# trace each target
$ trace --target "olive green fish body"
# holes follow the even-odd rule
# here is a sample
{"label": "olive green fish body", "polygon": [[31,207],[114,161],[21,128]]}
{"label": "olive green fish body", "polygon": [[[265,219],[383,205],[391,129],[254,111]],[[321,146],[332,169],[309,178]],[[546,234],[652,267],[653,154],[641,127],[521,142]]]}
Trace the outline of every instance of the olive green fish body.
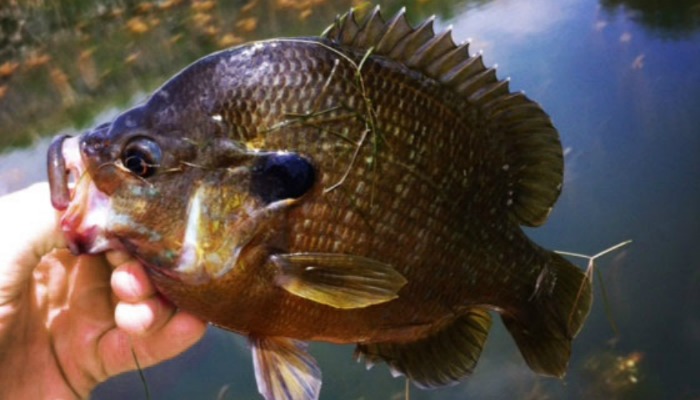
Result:
{"label": "olive green fish body", "polygon": [[[418,324],[427,329],[437,321],[453,318],[453,310],[471,305],[486,305],[511,310],[526,301],[547,258],[523,237],[517,225],[508,218],[508,164],[496,123],[486,120],[478,109],[439,84],[392,61],[370,55],[359,70],[364,53],[351,52],[328,41],[292,39],[263,42],[216,55],[214,75],[219,68],[236,78],[251,69],[258,71],[229,88],[215,86],[211,104],[207,115],[221,115],[221,122],[234,140],[267,150],[291,150],[311,157],[323,175],[305,203],[289,212],[284,233],[285,251],[353,254],[383,260],[397,269],[409,282],[397,300],[370,309],[338,310],[294,296],[273,285],[274,268],[265,279],[259,279],[260,270],[250,271],[251,279],[217,284],[236,294],[224,307],[219,301],[211,311],[191,305],[217,324],[246,333],[255,332],[337,342],[356,342],[362,340],[389,340],[411,335]],[[236,55],[257,65],[230,62]],[[267,311],[263,320],[258,310],[262,298]],[[522,279],[522,289],[512,290],[517,280]],[[405,335],[399,333],[403,326],[409,326]]]}
{"label": "olive green fish body", "polygon": [[[337,21],[321,38],[274,39],[250,44],[213,54],[191,65],[160,88],[146,103],[80,137],[80,150],[87,178],[80,180],[75,194],[88,193],[85,201],[72,200],[62,220],[73,246],[93,252],[112,247],[124,247],[146,264],[158,289],[175,304],[220,326],[251,337],[258,384],[266,399],[317,397],[321,373],[298,339],[358,344],[357,355],[370,362],[383,361],[424,388],[460,381],[474,369],[491,323],[488,311],[499,312],[529,365],[538,372],[561,377],[566,369],[572,339],[580,329],[590,306],[590,286],[582,272],[557,255],[534,244],[523,233],[519,225],[538,226],[545,221],[561,189],[563,165],[558,133],[540,107],[520,93],[510,94],[507,81],[501,81],[462,45],[456,46],[448,33],[435,35],[430,21],[412,29],[402,12],[385,23],[376,10],[359,26],[352,12]],[[85,235],[88,200],[104,205],[100,240]],[[63,165],[60,139],[50,149],[50,165]],[[56,182],[53,204],[62,205],[67,197],[63,183]]]}

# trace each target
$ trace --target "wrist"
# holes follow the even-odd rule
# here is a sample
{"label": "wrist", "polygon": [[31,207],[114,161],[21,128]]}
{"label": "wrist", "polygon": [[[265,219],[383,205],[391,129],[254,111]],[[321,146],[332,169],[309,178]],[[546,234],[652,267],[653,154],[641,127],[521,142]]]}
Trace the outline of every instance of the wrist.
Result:
{"label": "wrist", "polygon": [[51,347],[41,343],[50,340],[44,327],[31,327],[21,321],[16,322],[8,334],[12,339],[10,347],[6,344],[0,347],[0,357],[3,361],[0,367],[0,387],[2,388],[3,398],[22,399],[36,399],[75,400],[88,396],[80,396],[76,390],[68,383]]}

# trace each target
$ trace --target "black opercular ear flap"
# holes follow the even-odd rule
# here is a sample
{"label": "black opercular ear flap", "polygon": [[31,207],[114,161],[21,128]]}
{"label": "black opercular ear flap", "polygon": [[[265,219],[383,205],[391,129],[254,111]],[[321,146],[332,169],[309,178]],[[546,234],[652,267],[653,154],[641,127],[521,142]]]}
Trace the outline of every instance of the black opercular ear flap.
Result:
{"label": "black opercular ear flap", "polygon": [[252,170],[251,181],[251,192],[268,204],[279,200],[299,198],[313,187],[316,177],[314,166],[305,158],[295,153],[279,152],[259,156]]}

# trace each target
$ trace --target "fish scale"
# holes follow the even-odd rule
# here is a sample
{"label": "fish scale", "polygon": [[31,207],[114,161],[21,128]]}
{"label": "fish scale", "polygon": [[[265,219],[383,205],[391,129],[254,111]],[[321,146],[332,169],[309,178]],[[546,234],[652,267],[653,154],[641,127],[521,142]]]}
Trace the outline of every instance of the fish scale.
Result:
{"label": "fish scale", "polygon": [[[381,97],[374,99],[376,103],[386,105],[383,109],[392,111],[383,115],[379,110],[377,119],[379,120],[378,129],[381,132],[389,132],[393,131],[402,134],[397,138],[397,142],[401,143],[401,140],[415,132],[409,131],[400,122],[405,121],[409,123],[414,123],[402,113],[395,112],[396,110],[391,108],[391,102],[395,99],[399,98],[403,95],[400,93],[397,95],[388,96],[388,99]],[[416,185],[412,182],[407,185],[407,187],[418,187],[418,193],[405,193],[404,195],[406,200],[411,198],[426,199],[426,195],[428,195],[430,190],[425,184]],[[385,161],[389,166],[385,169],[392,171],[392,162],[394,157],[399,158],[406,158],[401,154],[396,154],[396,153],[390,144],[386,146],[392,148],[388,152],[387,160],[380,161],[380,163]],[[425,212],[416,219],[428,219],[428,227],[433,228],[438,225],[431,222],[435,219],[430,213]],[[414,157],[408,159],[416,165],[416,169],[428,169],[422,161],[422,157]],[[419,153],[427,152],[426,150],[434,149],[435,146],[432,146],[424,141],[420,141],[416,146],[420,149]],[[433,229],[430,233],[440,239],[444,238],[448,234]],[[316,237],[327,234],[324,230],[321,230],[316,232],[311,232],[307,235],[310,237]],[[351,68],[347,74],[338,73],[338,75],[344,77],[338,80],[346,82],[348,81],[347,76],[354,74]],[[336,222],[337,218],[331,217],[323,218],[332,226],[339,226]],[[443,227],[443,230],[448,232],[454,229],[450,224],[441,224],[440,227]],[[361,177],[368,176],[364,172],[364,170],[358,168],[356,176]],[[425,107],[427,101],[416,101],[417,108]],[[371,93],[373,86],[373,82],[369,80],[366,82],[369,92]],[[303,242],[298,246],[293,243],[291,247],[292,250],[296,248],[306,248]],[[340,249],[350,253],[354,253],[358,251],[358,249],[352,248]],[[384,238],[381,243],[377,243],[377,248],[386,242],[386,235],[380,235],[378,236]],[[384,233],[381,228],[383,225],[380,220],[376,222],[379,227],[380,233]],[[424,124],[428,126],[432,125],[432,128],[435,129],[435,125],[441,125],[442,124],[431,124],[432,120]],[[415,206],[413,210],[421,209],[421,204],[423,209],[428,207],[427,206],[419,203],[417,209]],[[392,124],[395,126],[389,126],[385,128],[382,123],[387,120],[387,124]],[[384,193],[385,192],[383,188],[376,188],[375,190],[380,193]],[[392,218],[391,214],[385,213],[383,217],[391,219]],[[302,239],[305,236],[292,234],[293,237]],[[391,181],[392,177],[383,176],[383,179],[387,181]],[[315,211],[314,214],[325,216],[322,212]],[[378,197],[377,202],[381,204],[384,200]],[[295,135],[299,137],[304,136],[304,133],[299,133]],[[273,142],[269,140],[267,145],[274,146]],[[351,181],[345,183],[351,187],[353,186]],[[306,148],[300,147],[299,150],[303,152]],[[383,79],[382,82],[391,81],[390,79]],[[312,149],[308,152],[312,153],[316,151],[316,149]],[[405,87],[405,85],[396,84],[395,86]],[[314,140],[308,140],[308,143],[314,143]],[[389,234],[392,229],[391,228],[385,233]],[[316,242],[314,247],[318,248],[317,243]],[[373,183],[369,181],[369,185],[373,185]],[[338,206],[338,210],[344,207]],[[367,68],[371,71],[371,66]],[[361,209],[364,204],[360,204]],[[384,133],[375,133],[379,135]],[[379,174],[383,174],[383,172],[378,172]],[[440,135],[436,135],[434,136],[441,137]],[[319,248],[320,251],[325,249]],[[377,93],[381,93],[378,89]],[[464,213],[468,215],[468,211]],[[391,227],[391,223],[387,226]],[[381,197],[381,194],[376,195]],[[428,98],[426,96],[422,98]],[[450,187],[448,184],[446,187]],[[439,126],[437,128],[439,131]]]}
{"label": "fish scale", "polygon": [[[412,29],[402,11],[386,22],[376,8],[361,24],[351,10],[318,38],[271,39],[218,52],[199,60],[168,81],[146,102],[76,139],[57,138],[48,150],[53,204],[63,212],[62,226],[74,248],[90,252],[122,247],[143,262],[158,290],[178,306],[226,329],[250,336],[259,390],[267,400],[318,398],[321,373],[302,340],[357,344],[356,356],[371,364],[382,361],[424,389],[462,381],[475,368],[491,324],[490,312],[498,312],[531,369],[544,375],[564,376],[571,350],[571,342],[584,323],[591,302],[590,283],[579,268],[529,240],[520,228],[544,223],[561,190],[563,163],[558,133],[541,107],[520,93],[515,93],[463,45],[455,45],[449,32],[434,34],[431,19]],[[86,172],[70,194],[64,168]],[[77,140],[81,146],[65,146],[63,140]],[[63,153],[79,148],[80,156]]]}

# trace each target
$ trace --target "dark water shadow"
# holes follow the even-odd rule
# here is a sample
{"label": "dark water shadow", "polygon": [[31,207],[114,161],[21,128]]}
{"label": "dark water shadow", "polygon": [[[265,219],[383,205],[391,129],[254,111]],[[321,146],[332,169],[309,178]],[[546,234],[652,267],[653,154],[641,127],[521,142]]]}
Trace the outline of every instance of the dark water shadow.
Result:
{"label": "dark water shadow", "polygon": [[621,11],[625,12],[632,20],[640,24],[653,34],[668,39],[683,39],[697,32],[700,27],[700,0],[671,0],[667,1],[659,0],[601,0],[601,6],[610,13]]}

